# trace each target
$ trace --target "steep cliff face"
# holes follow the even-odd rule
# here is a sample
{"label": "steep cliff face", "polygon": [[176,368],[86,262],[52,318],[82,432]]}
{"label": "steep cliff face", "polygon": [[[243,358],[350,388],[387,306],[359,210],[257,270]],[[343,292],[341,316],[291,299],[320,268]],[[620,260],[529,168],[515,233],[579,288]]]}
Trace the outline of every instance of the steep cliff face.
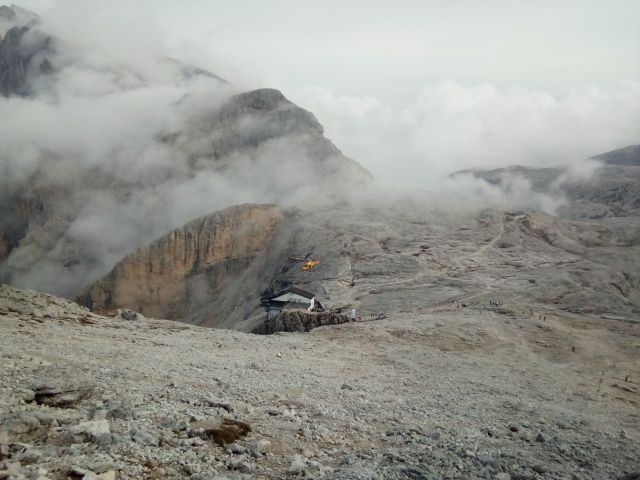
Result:
{"label": "steep cliff face", "polygon": [[146,247],[140,248],[120,261],[107,276],[93,285],[81,300],[94,311],[103,313],[116,308],[130,308],[149,316],[188,320],[188,313],[193,303],[212,301],[224,282],[242,272],[266,246],[284,219],[284,214],[278,207],[270,205],[243,205],[230,208],[196,219],[162,237]]}
{"label": "steep cliff face", "polygon": [[51,73],[51,65],[47,57],[50,53],[50,38],[40,32],[36,32],[31,28],[39,22],[37,15],[14,5],[10,6],[0,6],[0,94],[5,96],[14,95],[24,95],[29,93],[28,80],[31,74]]}

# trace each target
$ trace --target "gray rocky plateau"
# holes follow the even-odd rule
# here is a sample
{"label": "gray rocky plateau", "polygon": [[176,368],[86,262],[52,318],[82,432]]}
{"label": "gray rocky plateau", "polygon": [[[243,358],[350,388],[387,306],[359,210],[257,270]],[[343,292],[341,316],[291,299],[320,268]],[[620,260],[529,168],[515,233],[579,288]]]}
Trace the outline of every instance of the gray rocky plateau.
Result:
{"label": "gray rocky plateau", "polygon": [[573,314],[541,306],[522,312],[529,306],[514,298],[487,310],[465,307],[453,302],[419,312],[394,313],[385,319],[316,328],[309,333],[282,333],[266,336],[194,326],[172,321],[99,316],[73,303],[52,296],[2,285],[0,289],[0,478],[24,479],[259,478],[379,479],[632,479],[639,466],[640,324]]}

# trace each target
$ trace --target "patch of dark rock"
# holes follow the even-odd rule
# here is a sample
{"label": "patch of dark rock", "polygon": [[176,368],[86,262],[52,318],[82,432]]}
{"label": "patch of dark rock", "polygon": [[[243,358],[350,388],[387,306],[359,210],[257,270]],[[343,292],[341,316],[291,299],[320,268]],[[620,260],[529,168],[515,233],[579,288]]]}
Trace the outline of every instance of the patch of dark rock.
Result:
{"label": "patch of dark rock", "polygon": [[57,384],[50,384],[40,385],[34,388],[35,398],[36,403],[50,407],[67,408],[72,408],[81,401],[89,397],[93,391],[93,387],[87,384],[69,384],[59,383]]}
{"label": "patch of dark rock", "polygon": [[547,467],[546,467],[542,465],[535,465],[531,467],[532,470],[537,473],[542,474],[546,473],[548,471]]}
{"label": "patch of dark rock", "polygon": [[510,475],[511,480],[533,480],[534,476],[530,474],[524,473],[515,473]]}
{"label": "patch of dark rock", "polygon": [[267,335],[279,332],[307,332],[313,329],[321,326],[342,324],[354,321],[350,316],[326,312],[311,312],[299,310],[280,312],[272,318],[266,320],[251,332],[255,334]]}
{"label": "patch of dark rock", "polygon": [[634,471],[636,472],[631,472],[620,477],[619,480],[640,480],[640,471]]}
{"label": "patch of dark rock", "polygon": [[229,413],[232,413],[234,410],[232,406],[229,403],[223,402],[218,401],[210,399],[205,400],[205,401],[209,407],[217,408],[221,408],[225,410]]}

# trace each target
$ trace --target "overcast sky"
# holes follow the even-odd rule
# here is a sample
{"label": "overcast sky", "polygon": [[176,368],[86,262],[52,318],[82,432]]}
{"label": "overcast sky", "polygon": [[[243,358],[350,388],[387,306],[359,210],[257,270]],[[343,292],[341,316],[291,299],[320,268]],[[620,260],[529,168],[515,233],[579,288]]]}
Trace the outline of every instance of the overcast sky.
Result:
{"label": "overcast sky", "polygon": [[[172,55],[204,66],[242,88],[277,87],[295,102],[313,111],[325,126],[327,134],[341,149],[379,174],[391,163],[408,166],[407,173],[426,167],[445,171],[473,166],[567,163],[604,150],[640,142],[640,27],[640,1],[630,0],[464,0],[438,1],[420,0],[370,1],[238,0],[231,1],[191,0],[107,0],[27,0],[20,4],[43,13],[49,8],[68,11],[78,23],[84,15],[106,12],[158,32]],[[133,30],[125,41],[135,45],[138,32]]]}
{"label": "overcast sky", "polygon": [[[109,0],[101,3],[109,8],[127,11],[129,15],[156,22],[168,33],[168,43],[181,54],[190,41],[194,57],[209,56],[210,67],[216,66],[233,80],[272,84],[280,88],[297,88],[313,85],[328,87],[340,94],[377,96],[386,102],[408,101],[427,83],[449,80],[471,83],[513,84],[556,91],[578,84],[640,78],[640,2],[632,0],[538,0],[534,1],[484,0],[430,1],[426,0],[366,1],[245,0],[225,1],[197,0]],[[23,5],[41,10],[56,3],[72,5],[72,0],[29,0]]]}

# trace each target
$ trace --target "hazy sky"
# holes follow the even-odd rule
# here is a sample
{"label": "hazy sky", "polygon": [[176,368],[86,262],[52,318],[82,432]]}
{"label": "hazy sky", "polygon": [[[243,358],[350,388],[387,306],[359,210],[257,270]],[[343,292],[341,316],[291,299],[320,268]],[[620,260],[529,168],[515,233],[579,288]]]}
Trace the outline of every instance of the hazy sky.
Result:
{"label": "hazy sky", "polygon": [[[50,7],[71,17],[75,26],[86,16],[104,15],[105,22],[93,22],[89,33],[134,51],[137,43],[163,42],[172,55],[212,70],[244,90],[262,87],[276,87],[297,103],[315,113],[336,145],[380,176],[415,184],[415,174],[441,173],[461,168],[570,163],[604,151],[640,141],[640,0],[464,0],[440,1],[418,0],[372,1],[235,0],[226,2],[206,0],[28,0],[20,4],[45,14]],[[127,23],[113,34],[113,23]]]}
{"label": "hazy sky", "polygon": [[[237,0],[233,1],[189,0],[109,0],[101,3],[109,8],[127,11],[128,15],[155,21],[169,34],[168,42],[180,52],[190,42],[194,57],[209,57],[210,67],[217,67],[233,81],[272,84],[281,88],[299,88],[311,85],[327,87],[342,94],[355,95],[373,95],[393,104],[410,100],[424,84],[447,80],[474,83],[514,84],[556,91],[578,84],[609,82],[617,79],[640,79],[640,2],[632,0],[538,0],[534,1],[488,0],[427,1],[423,0],[371,1]],[[30,0],[23,4],[41,10],[51,4],[72,5],[74,1]]]}

